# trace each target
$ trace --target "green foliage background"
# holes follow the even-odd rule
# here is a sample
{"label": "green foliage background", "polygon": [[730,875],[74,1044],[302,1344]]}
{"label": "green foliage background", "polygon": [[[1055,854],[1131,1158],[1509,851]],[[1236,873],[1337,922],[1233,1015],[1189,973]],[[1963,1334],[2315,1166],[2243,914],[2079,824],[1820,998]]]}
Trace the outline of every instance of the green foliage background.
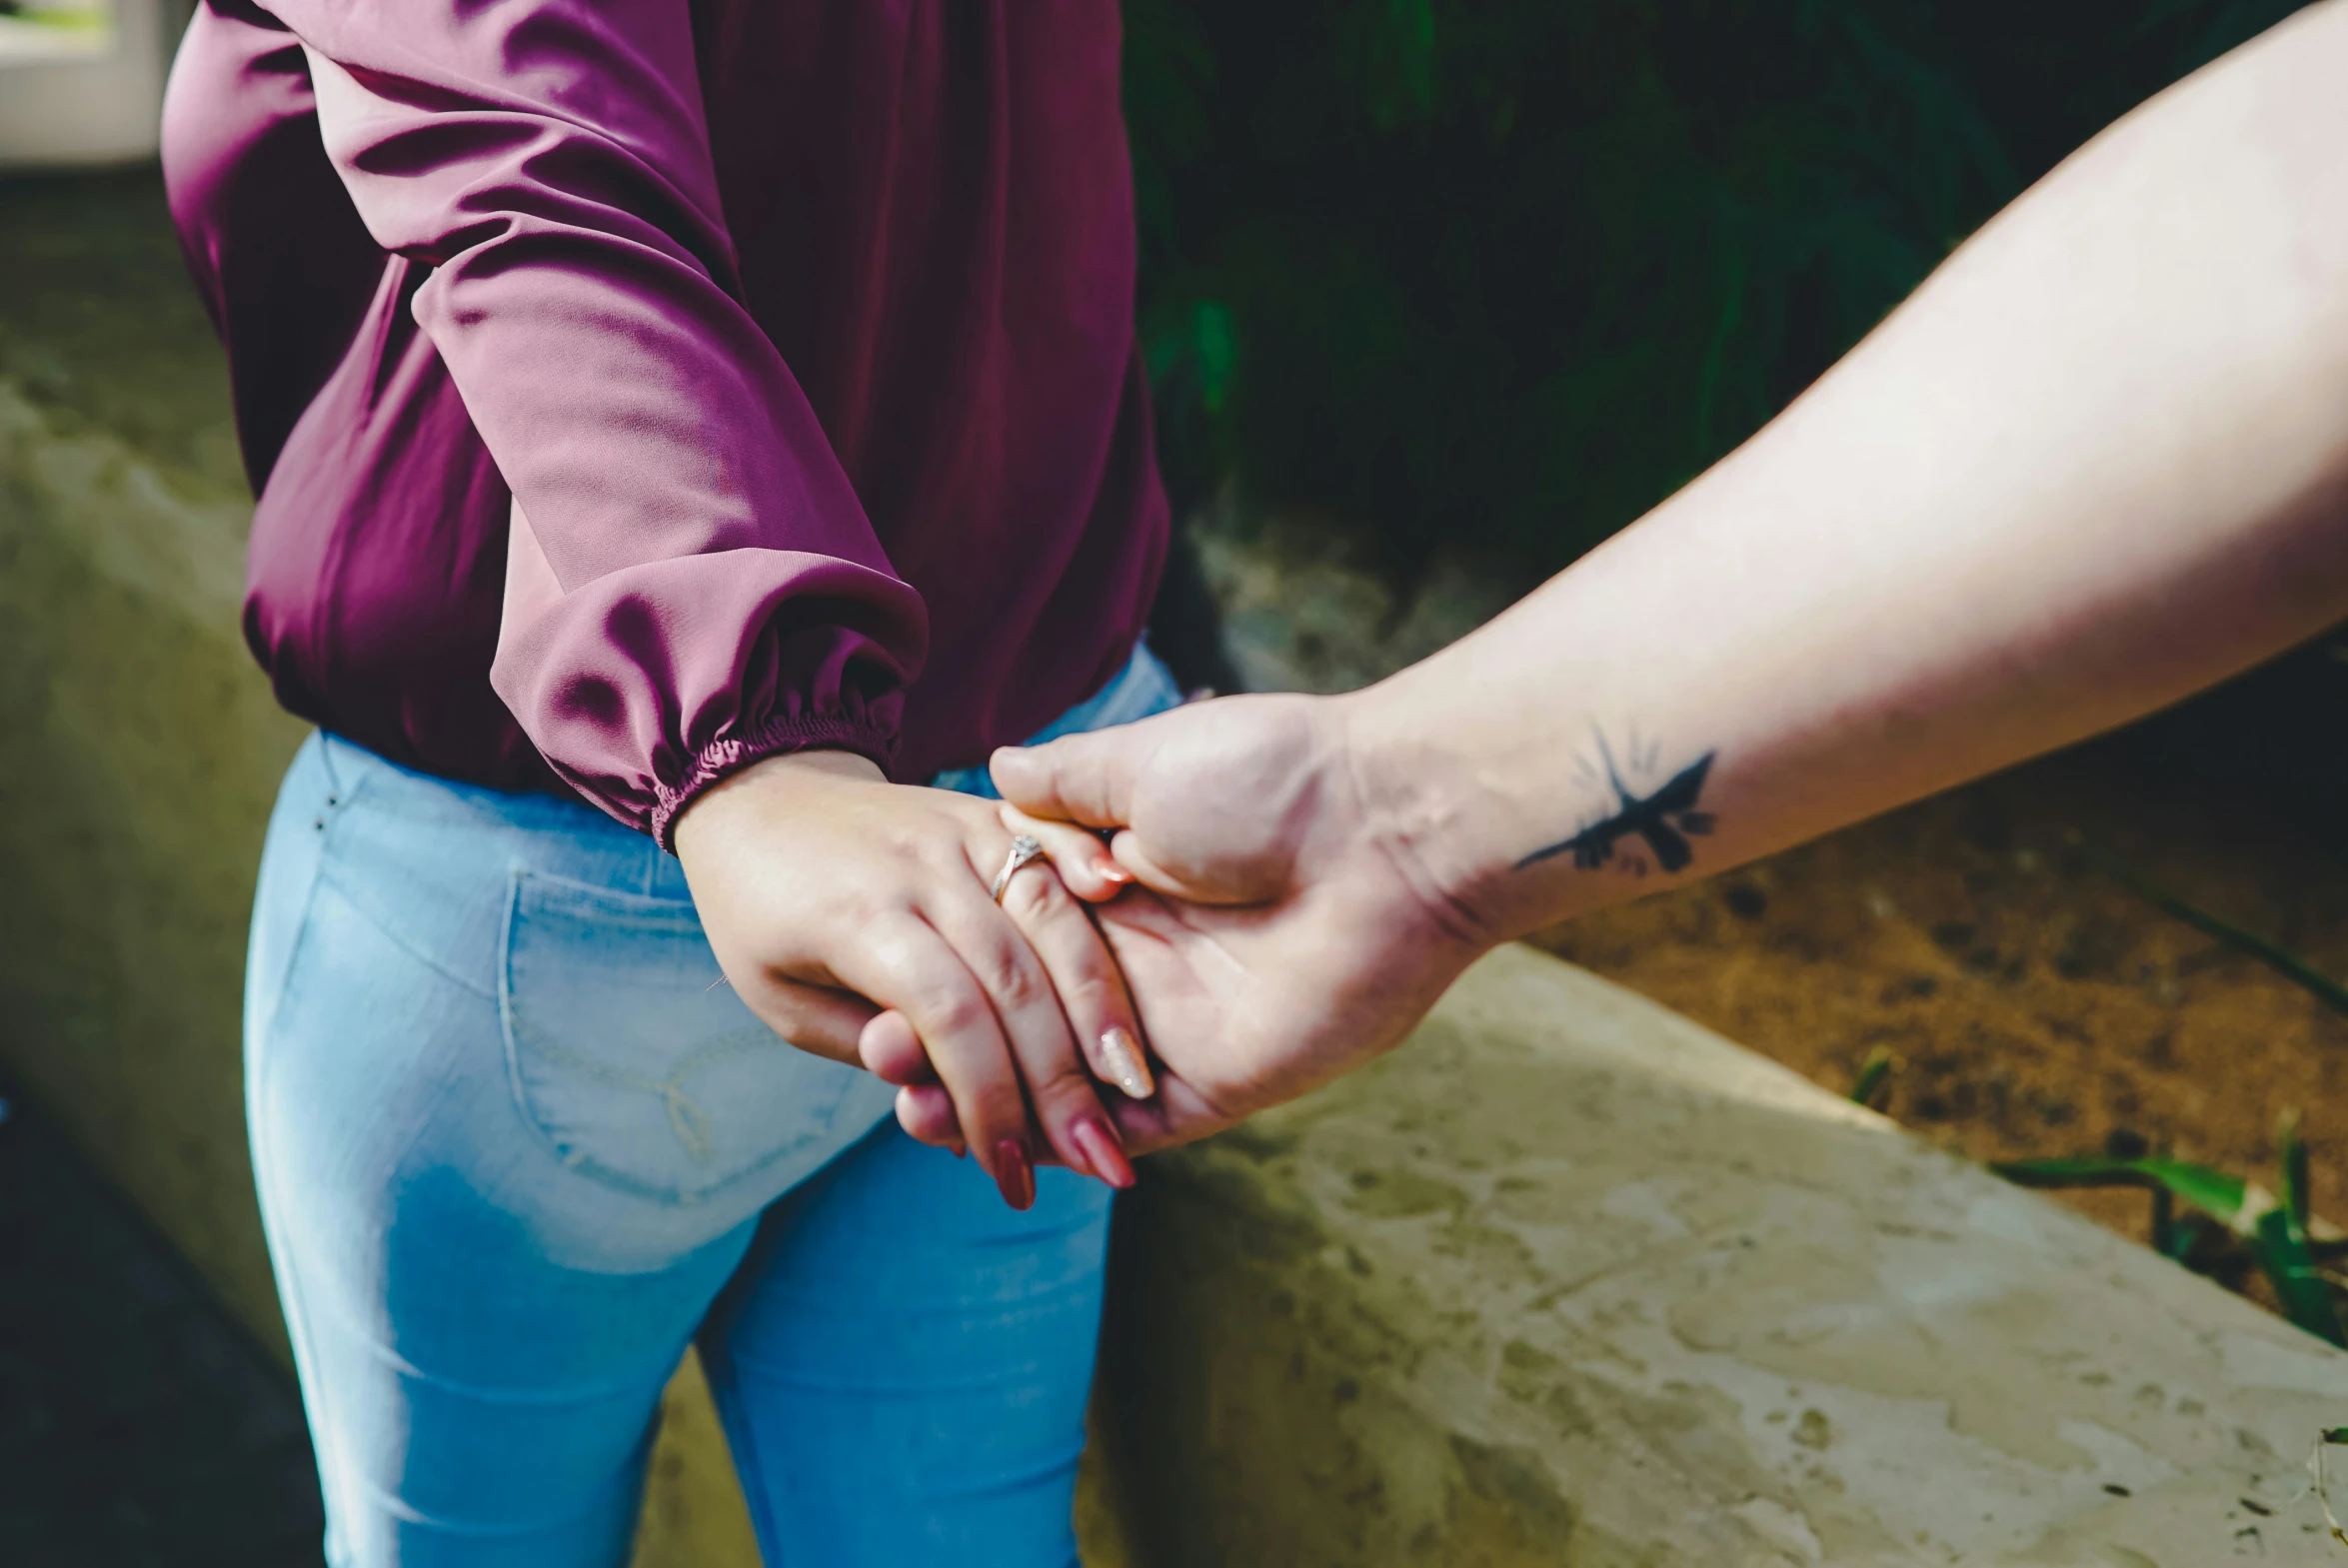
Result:
{"label": "green foliage background", "polygon": [[1162,454],[1179,507],[1231,480],[1251,501],[1318,510],[1364,531],[1386,565],[1407,575],[1440,542],[1549,571],[1628,522],[1752,432],[1874,324],[1970,231],[2067,153],[2135,103],[2298,8],[2294,0],[1127,0],[1126,92],[1143,228],[1143,334],[1159,395]]}

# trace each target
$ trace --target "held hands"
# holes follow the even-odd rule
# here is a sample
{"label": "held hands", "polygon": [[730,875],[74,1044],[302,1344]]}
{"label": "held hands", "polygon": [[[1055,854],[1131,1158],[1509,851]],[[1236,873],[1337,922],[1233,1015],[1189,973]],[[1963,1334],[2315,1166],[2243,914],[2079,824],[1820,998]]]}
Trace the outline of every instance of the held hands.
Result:
{"label": "held hands", "polygon": [[[1161,1067],[1152,1099],[1109,1098],[1127,1148],[1136,1152],[1194,1139],[1329,1080],[1392,1046],[1493,938],[1433,887],[1365,781],[1353,745],[1354,700],[1264,696],[1194,705],[1127,727],[996,754],[993,776],[1010,802],[1006,822],[1044,839],[1067,886],[1088,901],[1126,980]],[[954,1080],[925,1084],[917,1067],[867,1058],[876,1069],[901,1084],[900,1119],[916,1138],[950,1146],[970,1119]],[[1114,829],[1111,860],[1092,829]]]}
{"label": "held hands", "polygon": [[[1035,1161],[1048,1157],[1123,1188],[1134,1178],[1102,1100],[1127,1097],[1101,1085],[1132,1077],[1140,1053],[1117,1049],[1141,1034],[1133,1003],[1102,935],[1050,865],[1040,862],[1013,877],[999,906],[989,892],[1014,840],[994,803],[943,790],[888,784],[874,765],[849,753],[817,752],[770,758],[729,777],[695,799],[678,821],[675,841],[709,937],[728,978],[751,1010],[793,1044],[839,1060],[891,1066],[892,1081],[923,1080],[946,1114],[920,1113],[928,1141],[977,1154],[1014,1208],[1033,1202]],[[1085,886],[1105,889],[1127,874],[1091,839]]]}
{"label": "held hands", "polygon": [[[1123,1187],[1134,1179],[1126,1156],[1201,1137],[1340,1075],[1393,1045],[1494,937],[1434,887],[1365,779],[1354,744],[1355,699],[1243,697],[1192,706],[1127,727],[996,754],[994,776],[1010,804],[886,783],[868,762],[840,753],[770,758],[710,788],[679,819],[677,845],[719,961],[753,1012],[801,1048],[866,1066],[899,1087],[899,1119],[918,1140],[978,1155],[1015,1207],[1032,1201],[1034,1161],[1055,1160]],[[1041,838],[1051,856],[1013,876],[998,907],[988,889],[1020,832]],[[1157,1057],[1155,1075],[1130,1044],[1140,1039]]]}

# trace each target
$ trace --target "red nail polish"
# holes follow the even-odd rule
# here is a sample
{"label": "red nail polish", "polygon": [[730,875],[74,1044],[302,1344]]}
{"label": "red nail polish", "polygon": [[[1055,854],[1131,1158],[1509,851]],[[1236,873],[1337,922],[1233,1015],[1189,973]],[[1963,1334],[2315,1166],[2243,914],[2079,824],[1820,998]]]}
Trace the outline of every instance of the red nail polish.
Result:
{"label": "red nail polish", "polygon": [[1004,1138],[997,1144],[995,1176],[1004,1199],[1013,1209],[1023,1211],[1032,1207],[1035,1197],[1035,1186],[1031,1155],[1024,1138]]}
{"label": "red nail polish", "polygon": [[1122,863],[1111,860],[1100,862],[1098,869],[1099,873],[1105,880],[1118,885],[1130,884],[1134,879],[1133,873],[1124,867]]}
{"label": "red nail polish", "polygon": [[1134,1186],[1136,1176],[1113,1129],[1100,1118],[1088,1116],[1077,1121],[1071,1129],[1071,1137],[1092,1167],[1092,1173],[1113,1187],[1122,1190]]}

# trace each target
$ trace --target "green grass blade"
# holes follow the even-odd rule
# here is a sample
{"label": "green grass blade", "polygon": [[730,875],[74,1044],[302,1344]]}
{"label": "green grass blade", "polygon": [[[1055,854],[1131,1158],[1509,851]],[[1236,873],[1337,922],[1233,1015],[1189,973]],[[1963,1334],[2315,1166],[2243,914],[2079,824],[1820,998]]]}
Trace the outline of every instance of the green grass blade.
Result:
{"label": "green grass blade", "polygon": [[1867,1056],[1853,1081],[1849,1094],[1851,1100],[1861,1105],[1872,1106],[1876,1094],[1898,1064],[1898,1057],[1886,1047],[1877,1046]]}
{"label": "green grass blade", "polygon": [[2306,1243],[2311,1214],[2310,1161],[2308,1150],[2300,1136],[2298,1116],[2295,1110],[2286,1110],[2278,1125],[2277,1141],[2281,1180],[2281,1204],[2302,1244]]}
{"label": "green grass blade", "polygon": [[2022,1186],[2044,1189],[2131,1186],[2168,1191],[2176,1198],[2232,1227],[2240,1224],[2248,1186],[2243,1179],[2206,1166],[2162,1157],[2124,1158],[2092,1155],[1994,1162],[1990,1167],[1995,1173]]}
{"label": "green grass blade", "polygon": [[2066,838],[2088,860],[2148,902],[2181,921],[2256,958],[2305,989],[2334,1010],[2348,1015],[2348,986],[2315,968],[2308,960],[2273,941],[2203,909],[2158,883],[2140,868],[2093,843],[2074,829]]}
{"label": "green grass blade", "polygon": [[2181,1227],[2177,1224],[2174,1194],[2164,1185],[2153,1190],[2148,1241],[2154,1250],[2173,1260],[2180,1260],[2191,1248],[2193,1237],[2187,1230],[2180,1241]]}
{"label": "green grass blade", "polygon": [[2207,1229],[2218,1222],[2200,1214],[2188,1214],[2173,1224],[2168,1247],[2162,1250],[2171,1261],[2190,1267],[2189,1261]]}
{"label": "green grass blade", "polygon": [[2280,1119],[2277,1136],[2281,1191],[2274,1207],[2259,1217],[2252,1243],[2288,1318],[2300,1327],[2335,1344],[2346,1345],[2332,1285],[2323,1275],[2308,1235],[2310,1207],[2310,1162],[2295,1110],[2286,1110]]}
{"label": "green grass blade", "polygon": [[2306,1246],[2304,1236],[2292,1222],[2288,1211],[2280,1205],[2259,1216],[2253,1241],[2261,1265],[2289,1319],[2304,1330],[2337,1345],[2346,1345],[2330,1284],[2322,1276]]}

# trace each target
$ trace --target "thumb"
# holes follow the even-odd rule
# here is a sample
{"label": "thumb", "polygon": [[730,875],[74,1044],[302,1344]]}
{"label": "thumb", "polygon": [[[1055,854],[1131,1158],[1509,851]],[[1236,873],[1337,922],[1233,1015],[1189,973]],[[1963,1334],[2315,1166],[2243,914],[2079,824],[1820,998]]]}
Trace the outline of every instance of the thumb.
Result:
{"label": "thumb", "polygon": [[1039,748],[1005,748],[995,752],[990,766],[994,783],[1005,798],[1022,810],[1039,817],[1073,821],[1090,827],[1121,827],[1129,824],[1134,783],[1141,772],[1149,743],[1137,737],[1144,725],[1062,738]]}

